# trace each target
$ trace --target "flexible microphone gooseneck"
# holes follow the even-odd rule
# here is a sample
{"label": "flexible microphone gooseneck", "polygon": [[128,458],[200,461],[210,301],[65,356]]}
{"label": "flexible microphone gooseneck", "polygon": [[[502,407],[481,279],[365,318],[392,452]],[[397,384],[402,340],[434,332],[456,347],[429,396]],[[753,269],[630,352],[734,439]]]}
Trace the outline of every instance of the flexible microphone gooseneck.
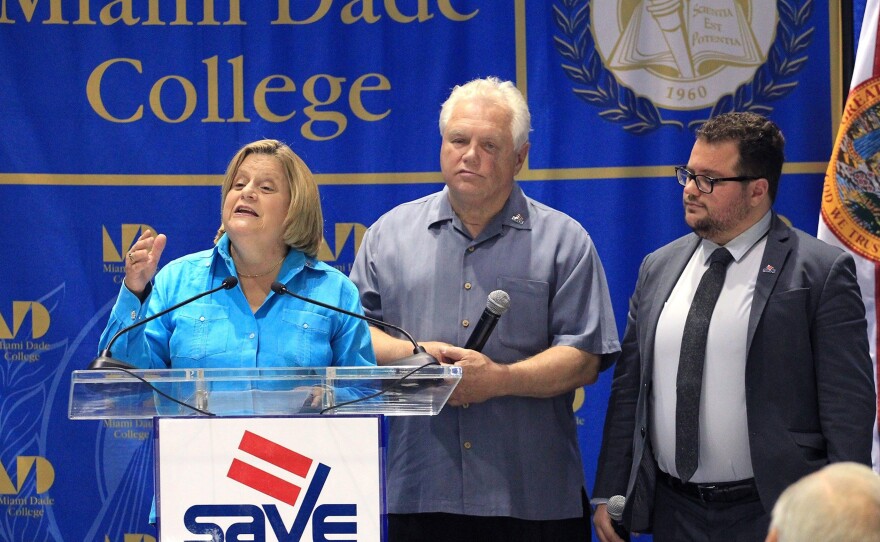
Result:
{"label": "flexible microphone gooseneck", "polygon": [[220,290],[228,290],[234,288],[238,283],[238,279],[232,275],[223,280],[220,286],[198,294],[122,329],[115,334],[108,343],[105,349],[101,351],[99,356],[92,361],[87,369],[136,369],[138,368],[113,358],[110,349],[118,338],[132,330],[166,314],[181,307],[205,296],[216,292]]}
{"label": "flexible microphone gooseneck", "polygon": [[419,386],[419,383],[409,383],[408,378],[423,368],[432,365],[439,365],[438,361],[425,350],[407,331],[400,327],[383,321],[353,312],[291,292],[283,283],[276,281],[271,286],[272,291],[278,294],[285,294],[306,302],[363,320],[380,327],[388,327],[398,331],[406,337],[413,345],[413,354],[409,356],[383,364],[387,366],[408,366],[413,368],[401,377],[391,382],[378,391],[362,397],[329,406],[318,412],[322,415],[332,410],[377,397],[402,386],[412,385]]}
{"label": "flexible microphone gooseneck", "polygon": [[510,297],[504,290],[495,290],[488,295],[487,304],[478,322],[468,340],[464,348],[474,350],[480,352],[485,345],[499,320],[502,315],[509,309],[510,303]]}
{"label": "flexible microphone gooseneck", "polygon": [[388,327],[400,332],[412,343],[414,347],[412,355],[383,364],[387,366],[422,366],[439,364],[435,358],[426,352],[425,348],[418,344],[416,340],[406,331],[402,328],[398,326],[384,322],[380,320],[356,313],[291,292],[283,283],[277,281],[272,283],[271,288],[274,293],[289,295],[297,299],[366,321],[380,327]]}

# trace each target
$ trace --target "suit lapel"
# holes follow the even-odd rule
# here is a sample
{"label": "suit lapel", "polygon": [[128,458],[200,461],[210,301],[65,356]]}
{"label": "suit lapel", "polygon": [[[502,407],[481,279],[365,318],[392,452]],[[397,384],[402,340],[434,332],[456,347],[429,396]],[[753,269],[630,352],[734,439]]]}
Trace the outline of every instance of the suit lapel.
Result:
{"label": "suit lapel", "polygon": [[770,295],[774,288],[791,249],[790,237],[791,231],[778,217],[774,212],[768,237],[757,278],[749,319],[747,341],[747,351],[750,349],[753,337]]}

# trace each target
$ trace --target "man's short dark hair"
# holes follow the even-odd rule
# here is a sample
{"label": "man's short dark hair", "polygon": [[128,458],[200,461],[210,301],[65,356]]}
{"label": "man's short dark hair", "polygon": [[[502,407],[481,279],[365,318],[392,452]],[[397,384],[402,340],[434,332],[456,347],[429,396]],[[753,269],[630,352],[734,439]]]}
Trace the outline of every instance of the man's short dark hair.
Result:
{"label": "man's short dark hair", "polygon": [[736,142],[740,156],[735,175],[740,176],[753,176],[767,178],[769,185],[768,192],[772,203],[775,199],[784,160],[785,139],[779,127],[772,121],[758,114],[746,112],[733,112],[720,115],[707,121],[696,132],[697,139],[709,143]]}

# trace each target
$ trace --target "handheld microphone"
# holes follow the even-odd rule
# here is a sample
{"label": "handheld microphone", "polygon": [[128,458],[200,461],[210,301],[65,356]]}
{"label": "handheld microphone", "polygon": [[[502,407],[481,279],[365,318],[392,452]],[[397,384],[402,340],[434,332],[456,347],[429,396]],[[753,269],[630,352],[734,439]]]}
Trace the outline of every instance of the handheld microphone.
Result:
{"label": "handheld microphone", "polygon": [[110,349],[118,338],[128,332],[168,313],[205,296],[216,292],[222,289],[228,290],[234,288],[238,283],[238,279],[233,276],[226,277],[220,286],[201,293],[183,301],[122,329],[115,334],[108,343],[106,348],[100,352],[100,355],[91,362],[87,369],[136,369],[136,367],[125,363],[112,357]]}
{"label": "handheld microphone", "polygon": [[303,296],[290,291],[285,285],[280,282],[276,281],[271,286],[272,291],[278,294],[284,294],[289,295],[297,299],[366,321],[380,327],[389,327],[403,334],[414,346],[413,353],[414,354],[385,364],[395,366],[421,366],[435,364],[439,364],[435,358],[426,352],[425,348],[418,344],[412,336],[405,330],[398,326],[384,322],[380,320],[356,313]]}
{"label": "handheld microphone", "polygon": [[476,326],[464,347],[464,348],[474,350],[479,352],[484,347],[501,316],[509,309],[510,301],[509,295],[504,290],[495,290],[488,295],[487,304]]}
{"label": "handheld microphone", "polygon": [[615,532],[623,541],[630,541],[630,535],[621,522],[626,502],[626,498],[621,495],[614,495],[607,501],[607,511],[611,519],[612,527],[614,528]]}

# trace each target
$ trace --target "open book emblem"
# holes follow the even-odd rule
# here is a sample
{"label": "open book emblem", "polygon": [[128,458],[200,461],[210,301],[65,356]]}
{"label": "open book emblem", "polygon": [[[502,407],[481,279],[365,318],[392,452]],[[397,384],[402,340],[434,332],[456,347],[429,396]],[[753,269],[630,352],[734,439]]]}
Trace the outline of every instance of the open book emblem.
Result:
{"label": "open book emblem", "polygon": [[740,3],[733,0],[702,0],[698,3],[678,0],[643,0],[630,19],[611,53],[608,64],[611,69],[669,68],[677,73],[675,78],[682,81],[695,80],[704,74],[725,65],[758,66],[763,63],[767,51],[762,51]]}
{"label": "open book emblem", "polygon": [[667,124],[689,129],[715,114],[759,105],[766,115],[768,102],[782,98],[797,86],[796,74],[808,63],[806,51],[815,29],[803,15],[812,9],[813,0],[791,0],[780,7],[776,0],[554,0],[554,19],[560,32],[555,39],[556,49],[563,58],[562,69],[572,82],[575,95],[594,106],[602,108],[600,115],[607,120],[622,123],[627,130],[641,135]]}

